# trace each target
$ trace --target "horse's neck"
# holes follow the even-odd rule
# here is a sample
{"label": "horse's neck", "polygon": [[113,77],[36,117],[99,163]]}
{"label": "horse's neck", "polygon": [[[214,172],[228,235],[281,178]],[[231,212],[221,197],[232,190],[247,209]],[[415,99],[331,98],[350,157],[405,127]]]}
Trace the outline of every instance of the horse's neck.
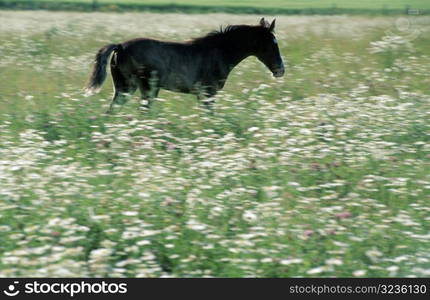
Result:
{"label": "horse's neck", "polygon": [[240,44],[240,42],[235,43],[237,44],[233,44],[226,47],[222,47],[221,50],[223,54],[225,61],[231,70],[243,60],[252,55],[253,51],[246,45]]}

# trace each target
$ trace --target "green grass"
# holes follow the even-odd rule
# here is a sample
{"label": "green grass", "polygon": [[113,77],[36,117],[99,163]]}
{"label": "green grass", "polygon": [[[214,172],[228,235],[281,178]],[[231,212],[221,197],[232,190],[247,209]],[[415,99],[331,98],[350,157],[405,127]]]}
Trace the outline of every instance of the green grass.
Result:
{"label": "green grass", "polygon": [[412,29],[421,33],[413,39],[408,31],[399,31],[394,17],[278,17],[276,33],[287,70],[284,78],[275,80],[258,60],[249,57],[233,71],[224,89],[217,97],[213,115],[207,113],[192,96],[163,91],[149,112],[138,111],[138,94],[113,115],[105,116],[113,85],[107,80],[100,94],[86,98],[81,93],[96,51],[105,44],[139,36],[148,36],[172,40],[182,40],[203,34],[223,24],[258,22],[256,16],[130,14],[26,12],[0,12],[7,25],[1,33],[0,96],[0,276],[93,276],[264,277],[321,276],[353,277],[413,276],[428,277],[430,265],[429,160],[430,156],[429,118],[430,82],[429,19],[425,17],[409,19]]}
{"label": "green grass", "polygon": [[428,12],[430,5],[429,1],[423,0],[382,0],[376,1],[366,0],[362,1],[340,0],[309,0],[305,1],[291,0],[282,0],[258,1],[254,0],[232,1],[225,0],[219,1],[207,0],[199,1],[195,0],[177,1],[167,0],[149,1],[127,0],[123,1],[113,0],[101,0],[97,1],[87,0],[75,0],[61,1],[45,0],[41,1],[37,0],[4,0],[0,2],[0,7],[7,8],[45,9],[60,10],[92,10],[97,9],[105,11],[144,10],[149,10],[165,12],[174,11],[197,12],[214,12],[219,11],[240,13],[287,14],[315,14],[364,13],[368,14],[377,13],[404,13],[408,8],[417,9],[424,13]]}
{"label": "green grass", "polygon": [[[425,0],[381,0],[377,1],[365,0],[361,1],[343,0],[308,0],[304,1],[300,0],[271,0],[267,1],[247,0],[236,0],[232,1],[224,0],[219,1],[207,0],[184,0],[180,1],[170,0],[151,0],[147,1],[137,0],[122,0],[121,3],[144,4],[152,5],[157,4],[167,5],[174,4],[178,5],[219,6],[246,7],[262,7],[285,8],[299,9],[304,8],[330,8],[334,6],[341,8],[374,9],[380,9],[383,7],[395,9],[402,9],[408,6],[419,9],[430,9],[430,3]],[[111,3],[115,4],[120,2],[117,0],[98,0],[97,3],[102,4],[107,3]],[[92,3],[92,0],[70,0],[66,2],[88,3]],[[26,1],[28,0],[15,0],[15,2]],[[58,2],[55,0],[47,0],[49,1]]]}

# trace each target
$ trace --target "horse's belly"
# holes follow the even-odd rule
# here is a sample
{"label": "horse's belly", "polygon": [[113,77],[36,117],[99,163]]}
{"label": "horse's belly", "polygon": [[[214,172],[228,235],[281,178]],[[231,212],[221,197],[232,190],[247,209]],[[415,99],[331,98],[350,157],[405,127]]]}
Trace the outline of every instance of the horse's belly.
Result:
{"label": "horse's belly", "polygon": [[171,73],[164,77],[166,78],[161,78],[160,83],[160,87],[161,87],[168,90],[186,93],[191,93],[193,90],[195,85],[194,80],[185,76],[181,74],[173,74]]}

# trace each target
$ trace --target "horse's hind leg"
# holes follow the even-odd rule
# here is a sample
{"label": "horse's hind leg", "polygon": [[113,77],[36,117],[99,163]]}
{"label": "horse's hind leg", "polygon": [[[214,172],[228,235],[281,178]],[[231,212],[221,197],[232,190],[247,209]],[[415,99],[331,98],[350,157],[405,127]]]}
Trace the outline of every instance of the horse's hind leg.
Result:
{"label": "horse's hind leg", "polygon": [[156,82],[151,82],[151,79],[148,80],[147,78],[142,78],[142,79],[138,81],[138,85],[141,95],[141,100],[142,100],[141,104],[141,108],[144,109],[149,109],[153,99],[158,97],[158,94],[160,89]]}
{"label": "horse's hind leg", "polygon": [[112,100],[108,109],[108,110],[105,112],[109,114],[112,113],[116,105],[117,106],[122,105],[126,103],[130,97],[131,96],[129,93],[125,93],[117,90],[115,88],[114,94],[112,98]]}
{"label": "horse's hind leg", "polygon": [[120,72],[119,68],[115,65],[111,65],[111,71],[114,87],[114,94],[109,108],[106,113],[112,113],[114,107],[125,104],[133,93],[135,92],[136,86],[133,82],[131,78],[127,78]]}

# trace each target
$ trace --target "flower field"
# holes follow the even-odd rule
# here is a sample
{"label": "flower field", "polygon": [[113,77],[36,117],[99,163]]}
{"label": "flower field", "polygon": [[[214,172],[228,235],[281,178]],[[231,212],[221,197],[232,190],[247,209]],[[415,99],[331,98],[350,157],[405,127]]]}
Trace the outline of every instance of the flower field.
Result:
{"label": "flower field", "polygon": [[108,79],[99,95],[84,98],[83,91],[96,51],[103,45],[136,37],[150,37],[168,40],[187,40],[228,24],[257,24],[260,16],[216,14],[210,15],[23,12],[0,11],[0,76],[0,277],[47,277],[298,277],[430,277],[430,18],[417,16],[391,17],[304,16],[278,17],[276,33],[286,69],[285,77],[276,80],[256,58],[248,58],[233,70],[223,91],[217,95],[213,114],[208,114],[193,96],[162,91],[149,112],[140,112],[138,94],[113,115],[103,115],[110,102],[112,84]]}

